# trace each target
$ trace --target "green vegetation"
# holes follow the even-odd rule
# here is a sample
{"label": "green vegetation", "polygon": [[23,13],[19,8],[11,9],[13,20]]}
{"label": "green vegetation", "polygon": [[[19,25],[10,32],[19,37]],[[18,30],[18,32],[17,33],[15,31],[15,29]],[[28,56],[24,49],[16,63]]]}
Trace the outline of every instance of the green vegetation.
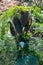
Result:
{"label": "green vegetation", "polygon": [[[16,6],[4,12],[3,12],[3,14],[0,16],[0,59],[1,60],[0,63],[1,63],[1,65],[15,65],[15,60],[16,60],[18,54],[17,54],[16,40],[15,40],[15,37],[11,36],[10,34],[7,33],[9,32],[9,27],[10,26],[9,24],[8,21],[11,21],[11,23],[14,16],[16,16],[19,18],[22,16],[18,13],[18,10],[23,10],[24,12],[30,11],[30,9],[32,9],[32,16],[30,16],[34,18],[34,21],[33,20],[30,29],[31,31],[29,31],[28,35],[24,35],[22,34],[22,38],[25,39],[26,43],[28,43],[28,46],[29,46],[29,52],[30,52],[30,54],[34,54],[37,55],[39,58],[40,65],[43,65],[43,14],[41,13],[41,9],[39,7],[36,6],[34,6],[33,7],[31,6],[31,7],[28,6],[28,7],[24,7],[24,6]],[[20,40],[18,40],[18,43]],[[27,41],[29,41],[27,42]],[[19,16],[19,17],[18,16]],[[20,39],[20,38],[19,38]]]}

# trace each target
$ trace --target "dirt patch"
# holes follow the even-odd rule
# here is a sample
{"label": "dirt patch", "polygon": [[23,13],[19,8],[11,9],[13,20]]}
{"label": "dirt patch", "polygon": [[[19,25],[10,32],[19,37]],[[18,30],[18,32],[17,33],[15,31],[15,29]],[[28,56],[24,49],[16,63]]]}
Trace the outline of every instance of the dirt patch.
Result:
{"label": "dirt patch", "polygon": [[10,8],[19,4],[20,2],[19,1],[11,0],[1,0],[0,3],[0,15],[1,15],[3,11],[4,13],[4,11],[9,9]]}

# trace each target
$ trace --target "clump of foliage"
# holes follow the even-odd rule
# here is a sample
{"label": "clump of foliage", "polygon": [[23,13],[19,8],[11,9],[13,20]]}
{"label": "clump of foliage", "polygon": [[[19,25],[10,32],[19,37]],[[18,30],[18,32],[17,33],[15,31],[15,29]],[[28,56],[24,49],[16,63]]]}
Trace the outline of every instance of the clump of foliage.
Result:
{"label": "clump of foliage", "polygon": [[[23,10],[25,13],[26,11],[30,11],[31,8],[33,12],[32,12],[32,17],[34,17],[34,19],[35,19],[34,22],[33,21],[30,28],[30,31],[29,31],[28,35],[24,35],[22,34],[21,37],[28,43],[29,46],[29,49],[32,54],[35,51],[35,54],[39,56],[40,60],[41,61],[40,64],[42,64],[43,65],[43,17],[41,13],[41,9],[38,7],[36,6],[33,7],[31,6],[31,7],[28,6],[28,7],[24,7],[24,6],[16,6],[12,8],[7,11],[3,12],[3,14],[0,16],[0,58],[1,58],[1,63],[2,65],[14,65],[15,64],[15,61],[14,60],[16,60],[16,58],[17,56],[15,56],[17,54],[16,52],[17,52],[17,48],[16,48],[16,42],[15,42],[15,38],[13,37],[10,34],[7,33],[9,32],[9,24],[8,21],[12,21],[12,20],[14,16],[17,16],[18,18],[20,18],[20,14],[18,13],[18,10]],[[39,21],[36,22],[36,18],[38,18]],[[21,39],[21,38],[18,38]],[[19,17],[18,16],[19,16]],[[19,41],[20,41],[20,40]],[[28,41],[28,42],[27,41]]]}
{"label": "clump of foliage", "polygon": [[[7,11],[3,12],[3,13],[0,17],[0,37],[4,38],[2,37],[4,36],[7,31],[8,33],[9,27],[8,21],[12,21],[13,17],[16,16],[19,18],[20,18],[20,13],[19,15],[18,10],[28,11],[30,8],[31,7],[26,7],[26,8],[23,6],[19,6],[21,7],[17,6],[14,7]],[[3,23],[3,24],[2,25],[2,23]]]}
{"label": "clump of foliage", "polygon": [[17,58],[16,53],[17,50],[16,45],[16,41],[15,43],[14,38],[10,37],[11,38],[7,37],[3,40],[0,39],[0,65],[10,65],[8,64],[14,65],[15,64],[16,56]]}

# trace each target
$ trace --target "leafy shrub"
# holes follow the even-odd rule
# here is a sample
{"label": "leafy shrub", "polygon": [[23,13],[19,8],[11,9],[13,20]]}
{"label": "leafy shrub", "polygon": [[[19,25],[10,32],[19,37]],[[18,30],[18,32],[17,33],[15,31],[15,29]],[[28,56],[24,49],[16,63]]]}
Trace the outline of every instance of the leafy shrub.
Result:
{"label": "leafy shrub", "polygon": [[[29,49],[31,53],[34,53],[34,50],[36,55],[38,55],[40,59],[41,62],[39,63],[43,65],[43,50],[41,50],[43,46],[43,16],[41,15],[41,11],[40,8],[37,7],[36,5],[35,7],[24,7],[24,6],[17,6],[10,9],[8,11],[6,11],[0,16],[0,63],[1,65],[14,65],[16,62],[15,61],[17,57],[17,55],[18,53],[16,53],[17,52],[16,43],[17,41],[15,42],[15,38],[10,35],[8,35],[8,31],[9,31],[9,24],[8,24],[8,21],[12,21],[12,20],[14,16],[17,16],[17,17],[20,18],[20,14],[18,13],[18,10],[23,10],[25,12],[25,11],[30,11],[31,8],[32,8],[33,11],[33,13],[32,13],[32,18],[34,15],[36,18],[39,18],[39,21],[36,22],[34,21],[34,22],[33,21],[31,26],[31,31],[29,31],[30,33],[28,33],[28,35],[25,36],[25,35],[24,36],[22,34],[23,38],[26,40],[26,42],[29,41],[28,43],[29,44]],[[38,36],[38,34],[40,34],[40,37]],[[41,20],[41,23],[38,22]],[[35,32],[33,33],[33,31]],[[40,46],[41,46],[41,49]],[[36,27],[34,28],[34,27]],[[39,33],[39,32],[41,32]],[[36,36],[37,35],[37,37]],[[18,16],[19,16],[19,17]],[[38,33],[38,34],[37,33]],[[35,36],[34,35],[35,35]],[[20,41],[20,40],[19,40]]]}

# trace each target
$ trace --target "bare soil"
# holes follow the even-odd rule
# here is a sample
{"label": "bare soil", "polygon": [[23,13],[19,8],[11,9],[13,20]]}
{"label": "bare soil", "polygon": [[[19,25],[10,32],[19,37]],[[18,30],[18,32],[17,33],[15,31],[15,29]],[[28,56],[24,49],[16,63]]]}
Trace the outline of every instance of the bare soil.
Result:
{"label": "bare soil", "polygon": [[9,9],[10,8],[19,4],[21,2],[14,0],[0,0],[0,15],[1,15],[3,11],[4,13],[4,11]]}

